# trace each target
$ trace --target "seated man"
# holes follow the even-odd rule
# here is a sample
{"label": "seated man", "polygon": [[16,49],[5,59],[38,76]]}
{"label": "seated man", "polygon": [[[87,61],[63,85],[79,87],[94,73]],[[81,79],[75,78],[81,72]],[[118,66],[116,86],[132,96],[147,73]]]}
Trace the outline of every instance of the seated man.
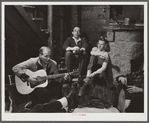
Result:
{"label": "seated man", "polygon": [[[23,81],[29,83],[29,85],[37,82],[37,76],[36,78],[32,76],[27,74],[26,71],[29,70],[33,72],[35,72],[41,69],[45,70],[48,76],[49,75],[58,74],[57,65],[57,63],[53,60],[50,58],[51,54],[51,51],[49,47],[46,47],[44,46],[40,48],[39,52],[39,56],[35,58],[31,58],[23,62],[16,65],[12,68],[12,70],[15,74],[17,76]],[[47,102],[52,98],[50,97],[56,94],[57,92],[60,96],[62,88],[61,90],[62,85],[58,82],[62,82],[61,81],[59,78],[56,83],[56,79],[55,81],[48,80],[52,82],[48,85],[48,86],[44,88],[45,87],[38,87],[36,88],[30,93],[29,94],[30,97],[32,102],[30,106],[34,106],[36,104],[42,104]],[[68,76],[65,76],[66,80]]]}
{"label": "seated man", "polygon": [[118,104],[119,102],[118,109],[122,112],[143,112],[144,110],[144,96],[143,92],[144,84],[144,71],[142,70],[143,71],[139,71],[128,74],[124,76],[124,75],[119,76],[116,78],[119,83],[120,81],[120,85],[118,86],[120,91],[119,95]]}
{"label": "seated man", "polygon": [[63,47],[63,49],[66,51],[65,56],[65,63],[67,68],[67,72],[71,72],[73,68],[73,64],[75,59],[78,59],[79,61],[79,74],[81,78],[83,75],[84,69],[85,71],[87,56],[86,51],[88,47],[88,44],[86,40],[84,39],[86,38],[81,38],[80,35],[80,29],[79,27],[75,27],[72,32],[72,35],[74,36],[67,38],[68,39],[64,42]]}

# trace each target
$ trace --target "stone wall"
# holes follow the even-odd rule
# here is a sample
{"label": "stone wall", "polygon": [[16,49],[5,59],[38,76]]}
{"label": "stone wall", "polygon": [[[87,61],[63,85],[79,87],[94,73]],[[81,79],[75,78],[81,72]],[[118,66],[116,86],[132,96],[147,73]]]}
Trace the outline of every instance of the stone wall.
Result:
{"label": "stone wall", "polygon": [[[139,61],[138,61],[139,63],[142,59],[143,61],[143,51],[144,53],[143,46],[143,35],[142,31],[116,31],[112,33],[108,33],[108,38],[110,38],[115,39],[111,42],[109,42],[110,47],[111,51],[109,53],[111,59],[112,65],[113,78],[114,78],[119,75],[124,74],[124,75],[131,72],[131,60],[133,59],[137,59],[138,57]],[[140,66],[135,66],[138,67]],[[114,34],[114,38],[113,36]]]}

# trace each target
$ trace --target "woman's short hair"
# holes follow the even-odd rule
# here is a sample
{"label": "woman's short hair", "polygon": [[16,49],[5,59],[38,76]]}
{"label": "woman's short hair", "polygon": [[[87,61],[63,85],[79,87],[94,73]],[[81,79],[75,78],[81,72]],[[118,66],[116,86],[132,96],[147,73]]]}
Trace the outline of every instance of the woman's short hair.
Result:
{"label": "woman's short hair", "polygon": [[81,102],[82,102],[80,106],[81,107],[90,107],[101,108],[101,109],[105,108],[109,108],[114,105],[113,104],[114,99],[113,95],[107,85],[105,80],[97,75],[88,80],[88,82],[84,84],[84,85],[81,92],[81,97],[82,95]]}
{"label": "woman's short hair", "polygon": [[97,43],[97,47],[99,42],[100,41],[104,41],[105,43],[105,51],[108,52],[110,51],[110,48],[109,43],[105,37],[103,36],[101,36],[98,41]]}

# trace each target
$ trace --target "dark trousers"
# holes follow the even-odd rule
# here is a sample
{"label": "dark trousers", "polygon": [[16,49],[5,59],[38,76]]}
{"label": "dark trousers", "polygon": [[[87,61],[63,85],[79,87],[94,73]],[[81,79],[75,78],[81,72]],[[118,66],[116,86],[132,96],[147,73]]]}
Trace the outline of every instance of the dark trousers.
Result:
{"label": "dark trousers", "polygon": [[74,61],[75,63],[77,59],[79,63],[79,74],[82,75],[83,75],[86,68],[87,58],[87,54],[85,53],[84,55],[83,53],[75,54],[70,51],[66,51],[65,56],[65,63],[67,68],[67,72],[71,72],[73,69]]}
{"label": "dark trousers", "polygon": [[40,113],[38,112],[42,113],[47,113],[47,112],[51,113],[55,113],[66,112],[63,108],[62,110],[62,105],[59,101],[53,100],[49,102],[44,104],[38,104],[33,107],[30,111],[26,111],[29,112]]}
{"label": "dark trousers", "polygon": [[[127,86],[123,85],[121,85],[121,84],[117,86],[117,97],[118,99],[118,95],[123,88],[124,92],[121,96],[122,101],[125,101],[125,98],[127,101],[127,99],[131,100],[131,102],[127,109],[126,108],[125,112],[129,112],[134,113],[132,112],[136,113],[134,112],[141,112],[139,113],[144,112],[144,94],[142,93],[129,93],[127,90]],[[116,104],[118,103],[117,101]]]}
{"label": "dark trousers", "polygon": [[[91,54],[89,63],[87,69],[87,70],[91,70],[93,72],[101,68],[102,66],[102,65],[98,63],[98,57],[93,55],[92,56]],[[98,75],[101,77],[105,79],[106,80],[107,79],[106,76],[106,71],[105,71],[100,74]]]}
{"label": "dark trousers", "polygon": [[58,101],[52,101],[47,104],[43,106],[43,112],[52,112],[50,113],[55,112],[55,113],[58,112],[56,113],[60,112],[64,112],[62,109],[62,104]]}
{"label": "dark trousers", "polygon": [[48,102],[52,99],[54,99],[61,98],[62,96],[62,85],[59,83],[52,81],[47,87],[43,88],[36,88],[33,92],[29,94],[30,97],[33,102],[33,103],[38,104],[42,104]]}
{"label": "dark trousers", "polygon": [[144,97],[143,93],[134,93],[132,94],[131,94],[125,98],[132,100],[131,101],[131,102],[129,106],[125,111],[128,112],[141,112],[139,113],[144,112]]}

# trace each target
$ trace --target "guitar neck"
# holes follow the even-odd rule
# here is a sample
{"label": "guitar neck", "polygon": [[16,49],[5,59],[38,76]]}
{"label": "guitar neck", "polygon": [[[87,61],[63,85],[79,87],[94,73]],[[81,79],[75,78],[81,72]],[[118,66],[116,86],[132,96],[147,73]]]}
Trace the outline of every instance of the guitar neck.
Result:
{"label": "guitar neck", "polygon": [[45,79],[48,80],[53,79],[60,78],[66,75],[64,74],[66,73],[61,73],[63,74],[58,74],[46,76]]}
{"label": "guitar neck", "polygon": [[77,72],[78,71],[73,71],[75,72],[66,73],[58,74],[45,76],[41,77],[43,81],[46,80],[55,79],[60,78],[65,76],[65,74],[67,74],[71,75]]}

